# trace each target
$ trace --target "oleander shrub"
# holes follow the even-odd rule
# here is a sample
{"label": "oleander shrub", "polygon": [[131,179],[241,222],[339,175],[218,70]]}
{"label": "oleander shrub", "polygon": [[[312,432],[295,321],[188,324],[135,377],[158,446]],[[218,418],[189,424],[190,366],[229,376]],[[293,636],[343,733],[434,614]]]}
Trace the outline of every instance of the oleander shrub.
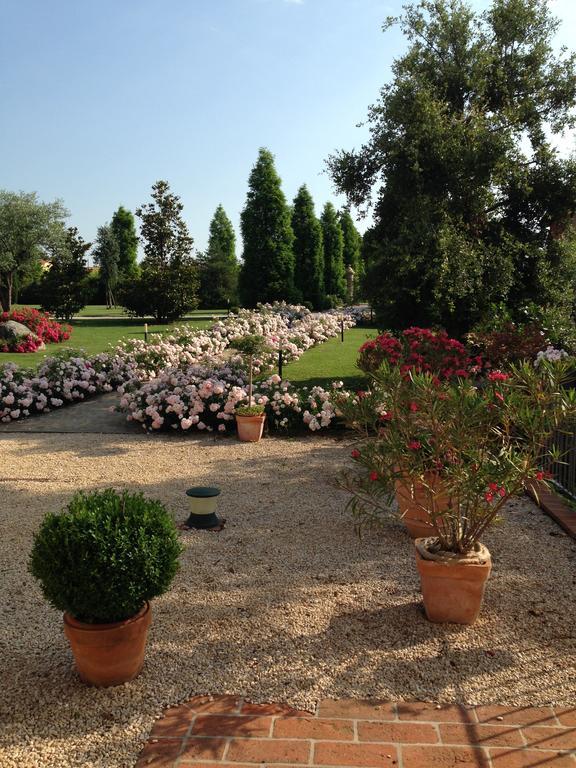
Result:
{"label": "oleander shrub", "polygon": [[141,493],[117,492],[111,488],[89,494],[78,492],[61,513],[46,515],[36,536],[30,558],[29,569],[40,583],[44,596],[57,609],[68,612],[78,620],[89,623],[109,623],[124,620],[136,614],[147,601],[165,592],[169,587],[179,567],[181,548],[173,519],[161,502],[146,498]]}
{"label": "oleander shrub", "polygon": [[27,327],[34,335],[19,338],[11,342],[0,340],[0,352],[34,352],[43,344],[60,343],[69,339],[72,332],[71,326],[61,324],[51,317],[49,313],[40,311],[30,307],[23,307],[12,311],[0,313],[0,322],[11,320],[18,322]]}

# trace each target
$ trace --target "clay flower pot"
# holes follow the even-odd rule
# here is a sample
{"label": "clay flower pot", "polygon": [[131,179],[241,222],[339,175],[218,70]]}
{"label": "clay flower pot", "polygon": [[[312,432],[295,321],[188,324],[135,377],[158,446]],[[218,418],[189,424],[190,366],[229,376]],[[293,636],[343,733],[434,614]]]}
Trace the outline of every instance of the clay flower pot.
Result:
{"label": "clay flower pot", "polygon": [[256,442],[260,440],[262,436],[266,415],[264,414],[250,415],[242,415],[236,414],[236,418],[238,437],[241,441],[250,442]]}
{"label": "clay flower pot", "polygon": [[120,622],[105,624],[90,624],[78,621],[68,613],[64,613],[64,629],[73,653],[80,678],[85,682],[100,687],[113,686],[135,679],[143,667],[147,635],[151,620],[151,610],[148,601],[136,616]]}
{"label": "clay flower pot", "polygon": [[428,550],[434,539],[419,538],[415,542],[416,561],[421,581],[421,588],[426,615],[431,622],[442,623],[473,624],[478,617],[481,607],[486,583],[491,571],[491,557],[487,548],[479,543],[475,552],[461,556],[450,553],[435,553]]}
{"label": "clay flower pot", "polygon": [[[445,511],[448,507],[449,499],[447,495],[441,491],[441,481],[436,473],[430,472],[425,475],[427,486],[417,480],[407,477],[398,478],[395,482],[396,497],[400,515],[412,539],[427,537],[436,535],[437,529],[431,518],[430,511],[434,503],[436,512]],[[441,524],[439,520],[437,524]]]}

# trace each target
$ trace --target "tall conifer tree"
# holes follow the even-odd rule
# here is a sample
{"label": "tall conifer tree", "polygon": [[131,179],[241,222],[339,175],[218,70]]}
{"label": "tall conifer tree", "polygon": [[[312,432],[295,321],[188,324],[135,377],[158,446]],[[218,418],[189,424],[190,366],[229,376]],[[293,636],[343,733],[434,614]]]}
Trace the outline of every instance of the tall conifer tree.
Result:
{"label": "tall conifer tree", "polygon": [[343,235],[343,259],[345,268],[350,266],[354,271],[354,282],[355,288],[354,295],[357,295],[358,288],[363,276],[363,261],[361,257],[362,241],[362,237],[356,227],[348,209],[343,209],[339,214],[339,220]]}
{"label": "tall conifer tree", "polygon": [[321,309],[324,299],[324,260],[322,236],[322,228],[315,214],[313,200],[306,186],[302,184],[294,200],[292,211],[292,228],[295,236],[294,245],[295,266],[294,279],[296,290],[300,293],[302,300],[311,304],[314,309]]}
{"label": "tall conifer tree", "polygon": [[273,156],[269,150],[261,148],[258,159],[250,174],[247,200],[241,215],[241,225],[244,248],[240,280],[240,297],[244,306],[253,307],[259,302],[294,299],[294,255],[292,250],[294,237],[291,226],[289,208],[281,188],[281,181],[275,169]]}
{"label": "tall conifer tree", "polygon": [[138,239],[135,226],[135,222],[133,214],[121,205],[114,214],[110,226],[114,236],[118,244],[118,275],[120,280],[133,278],[138,275],[139,269],[137,262],[137,253]]}
{"label": "tall conifer tree", "polygon": [[200,300],[203,307],[208,308],[215,308],[228,307],[237,303],[239,265],[236,258],[235,249],[235,233],[231,222],[221,204],[216,210],[211,222],[208,247],[205,253],[199,256]]}
{"label": "tall conifer tree", "polygon": [[335,208],[329,201],[324,207],[321,218],[324,248],[324,273],[325,289],[327,296],[336,297],[340,299],[346,298],[346,290],[345,273],[343,257],[344,247],[344,240],[342,231]]}

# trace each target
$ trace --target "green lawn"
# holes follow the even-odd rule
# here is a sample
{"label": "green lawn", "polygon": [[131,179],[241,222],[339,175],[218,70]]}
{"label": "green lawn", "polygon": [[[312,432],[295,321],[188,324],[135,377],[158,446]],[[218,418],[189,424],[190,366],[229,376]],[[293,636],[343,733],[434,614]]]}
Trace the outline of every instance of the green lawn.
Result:
{"label": "green lawn", "polygon": [[[0,353],[0,365],[7,362],[15,362],[24,367],[32,367],[38,365],[45,356],[51,355],[64,348],[84,349],[89,355],[108,350],[108,344],[114,344],[125,338],[144,338],[144,322],[128,318],[124,319],[107,319],[103,317],[96,319],[80,319],[72,321],[73,330],[70,340],[61,344],[49,344],[44,351],[33,353]],[[201,328],[210,326],[212,321],[199,319],[185,322],[181,321],[172,325],[176,326],[188,325]],[[153,332],[168,330],[171,325],[156,325],[149,322],[148,326],[151,337],[153,338]]]}
{"label": "green lawn", "polygon": [[356,368],[359,347],[369,338],[376,336],[378,332],[376,328],[361,327],[344,330],[344,343],[339,337],[331,339],[325,343],[307,350],[299,360],[284,367],[283,376],[293,383],[303,386],[326,385],[335,380],[343,380],[345,388],[355,388],[361,385],[365,380],[364,374]]}

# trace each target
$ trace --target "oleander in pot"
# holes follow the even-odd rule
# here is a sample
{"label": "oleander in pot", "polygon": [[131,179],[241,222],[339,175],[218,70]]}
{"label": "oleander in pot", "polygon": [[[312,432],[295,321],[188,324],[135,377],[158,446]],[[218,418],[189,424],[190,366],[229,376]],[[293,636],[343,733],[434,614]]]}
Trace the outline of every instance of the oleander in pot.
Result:
{"label": "oleander in pot", "polygon": [[248,442],[258,442],[262,436],[266,417],[264,405],[253,404],[253,383],[254,363],[255,359],[263,357],[269,350],[264,337],[257,334],[251,334],[231,340],[231,346],[245,358],[247,365],[249,381],[248,390],[248,405],[240,404],[236,407],[235,413],[238,436],[241,441]]}
{"label": "oleander in pot", "polygon": [[28,568],[39,582],[44,596],[55,608],[64,611],[64,631],[70,643],[79,675],[84,682],[98,686],[117,685],[135,678],[141,671],[144,661],[147,634],[151,619],[150,600],[167,591],[179,567],[181,548],[173,519],[161,502],[146,498],[141,493],[117,492],[111,488],[91,493],[78,492],[60,514],[47,514],[36,534]]}
{"label": "oleander in pot", "polygon": [[492,372],[481,385],[466,381],[441,382],[426,374],[413,374],[407,384],[410,399],[405,399],[394,370],[383,368],[374,378],[390,406],[388,424],[358,449],[358,479],[356,484],[349,478],[346,487],[352,494],[352,511],[366,521],[376,519],[391,493],[400,462],[398,441],[406,439],[406,425],[411,423],[414,430],[407,447],[416,457],[403,466],[421,481],[433,467],[444,502],[439,509],[428,509],[436,529],[433,535],[415,539],[416,559],[427,617],[433,622],[474,623],[480,611],[486,583],[491,571],[491,556],[482,539],[486,531],[498,521],[508,500],[520,494],[536,480],[543,480],[549,467],[561,458],[553,439],[554,432],[576,413],[576,393],[561,386],[566,374],[566,364],[548,362],[536,368],[529,364],[512,366],[509,373]]}

